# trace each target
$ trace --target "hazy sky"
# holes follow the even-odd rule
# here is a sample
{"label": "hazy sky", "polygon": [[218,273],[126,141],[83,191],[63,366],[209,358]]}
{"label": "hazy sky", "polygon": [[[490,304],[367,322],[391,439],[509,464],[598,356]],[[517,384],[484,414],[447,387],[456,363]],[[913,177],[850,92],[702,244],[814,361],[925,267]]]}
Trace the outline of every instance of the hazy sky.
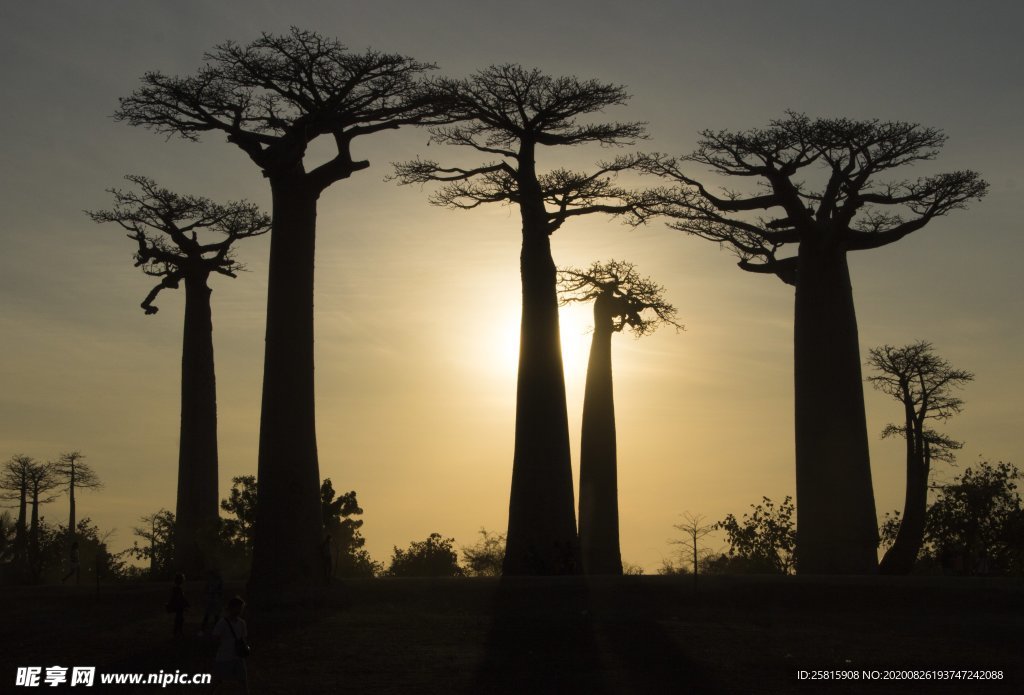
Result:
{"label": "hazy sky", "polygon": [[[1020,216],[1024,69],[1018,35],[1024,10],[1011,2],[437,2],[45,2],[0,4],[0,211],[0,460],[20,452],[44,460],[74,448],[86,453],[107,488],[81,494],[78,513],[115,532],[114,549],[132,544],[131,527],[141,515],[175,504],[183,292],[162,292],[159,315],[145,316],[138,305],[153,283],[132,265],[132,244],[116,227],[95,225],[81,211],[110,206],[109,189],[128,173],[146,174],[172,190],[226,200],[246,198],[269,208],[269,188],[247,156],[215,133],[196,145],[114,122],[110,115],[146,69],[189,74],[212,45],[299,26],[337,37],[355,51],[371,47],[436,62],[443,73],[459,76],[493,63],[512,62],[626,85],[634,99],[607,119],[648,121],[651,137],[640,148],[675,153],[692,151],[700,129],[758,127],[790,108],[813,115],[908,120],[944,129],[950,140],[938,161],[903,173],[908,177],[964,168],[979,170],[992,185],[987,198],[885,249],[854,254],[851,261],[862,348],[927,339],[951,362],[978,375],[963,393],[967,409],[944,429],[965,442],[960,468],[982,457],[1023,463],[1020,393],[1024,392]],[[428,190],[385,183],[390,162],[425,154],[427,132],[409,129],[356,140],[355,153],[373,166],[328,190],[320,201],[316,277],[317,425],[322,476],[359,493],[369,551],[378,560],[435,530],[468,545],[480,527],[504,532],[511,472],[518,321],[519,212],[503,207],[456,213],[427,205]],[[573,219],[552,237],[556,264],[586,265],[597,259],[628,259],[667,288],[687,331],[664,330],[638,341],[618,335],[614,347],[623,559],[653,569],[672,553],[672,526],[687,509],[715,520],[761,499],[793,494],[792,289],[771,277],[742,273],[727,252],[654,223],[633,232],[612,220]],[[238,256],[252,272],[212,281],[223,498],[232,476],[255,473],[262,365],[268,238],[241,243]],[[885,423],[900,417],[898,404],[867,389],[875,495],[879,512],[903,506],[902,446],[877,438]],[[579,306],[562,313],[573,461],[577,467],[589,310]],[[610,154],[598,149],[542,153],[537,166],[586,165]],[[66,519],[66,499],[43,508],[48,519]],[[447,158],[457,153],[433,146],[430,156]]]}

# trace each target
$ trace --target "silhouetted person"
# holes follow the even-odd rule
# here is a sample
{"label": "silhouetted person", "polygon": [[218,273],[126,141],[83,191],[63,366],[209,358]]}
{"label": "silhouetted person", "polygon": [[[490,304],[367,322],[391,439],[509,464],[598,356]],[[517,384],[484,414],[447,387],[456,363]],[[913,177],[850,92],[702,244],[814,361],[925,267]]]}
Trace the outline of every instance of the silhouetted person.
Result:
{"label": "silhouetted person", "polygon": [[246,622],[241,617],[245,604],[241,597],[235,596],[228,602],[226,615],[217,622],[212,634],[218,641],[212,673],[214,678],[214,692],[219,692],[226,682],[233,681],[240,682],[246,693],[249,693],[246,666],[244,660],[248,653]]}
{"label": "silhouetted person", "polygon": [[69,555],[69,571],[62,579],[62,584],[73,575],[75,576],[75,583],[80,584],[80,562],[79,543],[76,541],[71,544]]}
{"label": "silhouetted person", "polygon": [[211,569],[207,571],[207,578],[205,588],[205,594],[206,604],[199,635],[203,635],[206,632],[208,625],[216,625],[223,609],[224,603],[224,584],[220,572],[216,569]]}
{"label": "silhouetted person", "polygon": [[184,611],[188,608],[189,604],[184,594],[183,588],[185,577],[183,573],[178,573],[175,577],[170,597],[166,607],[168,612],[173,612],[175,615],[173,634],[176,637],[181,635],[183,630]]}

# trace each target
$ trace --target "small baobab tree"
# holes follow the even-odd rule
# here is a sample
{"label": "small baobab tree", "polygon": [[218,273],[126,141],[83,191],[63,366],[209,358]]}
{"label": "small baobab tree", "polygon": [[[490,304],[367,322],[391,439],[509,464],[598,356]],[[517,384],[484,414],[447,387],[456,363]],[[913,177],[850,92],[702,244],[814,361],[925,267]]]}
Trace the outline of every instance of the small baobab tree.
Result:
{"label": "small baobab tree", "polygon": [[6,461],[0,469],[0,500],[17,502],[18,512],[15,522],[12,558],[16,572],[24,579],[28,574],[28,513],[31,496],[32,480],[34,468],[38,465],[32,457],[22,454],[16,454]]}
{"label": "small baobab tree", "polygon": [[696,585],[702,552],[700,542],[703,538],[716,530],[719,526],[714,523],[707,523],[707,518],[703,515],[690,512],[684,512],[680,523],[673,525],[673,527],[684,534],[685,538],[681,540],[672,540],[671,543],[685,549],[680,551],[681,555],[689,554],[692,562],[694,584]]}
{"label": "small baobab tree", "polygon": [[[684,157],[655,155],[644,161],[644,169],[676,184],[660,192],[657,210],[671,218],[670,227],[727,246],[737,254],[741,270],[774,276],[795,287],[794,349],[797,516],[800,573],[811,574],[869,574],[877,571],[877,527],[870,469],[858,333],[847,253],[875,249],[897,242],[939,218],[985,196],[987,185],[976,172],[966,170],[935,174],[914,180],[886,179],[894,169],[935,158],[947,138],[940,130],[912,123],[809,117],[792,112],[765,127],[742,131],[703,131],[696,151]],[[708,167],[713,177],[732,177],[761,186],[744,192],[727,189],[720,192],[688,170],[689,165]]]}
{"label": "small baobab tree", "polygon": [[579,535],[584,572],[588,574],[622,574],[619,533],[617,483],[617,454],[612,362],[612,336],[627,328],[638,338],[652,332],[664,323],[682,329],[675,319],[676,309],[664,300],[662,287],[638,274],[631,263],[613,260],[606,263],[595,262],[587,269],[567,268],[559,271],[559,290],[562,303],[594,301],[594,326],[586,379],[583,413],[580,470]]}
{"label": "small baobab tree", "polygon": [[54,476],[62,487],[67,491],[69,498],[69,510],[68,533],[69,542],[74,542],[76,531],[76,490],[100,488],[102,484],[98,476],[89,464],[84,461],[86,457],[76,450],[60,454],[57,460],[50,463]]}
{"label": "small baobab tree", "polygon": [[[313,321],[314,256],[318,198],[333,184],[369,167],[369,161],[353,159],[351,145],[356,138],[435,118],[438,108],[417,78],[433,66],[405,56],[369,50],[354,54],[339,42],[310,31],[293,28],[285,35],[266,34],[246,45],[226,41],[206,54],[204,65],[191,76],[179,77],[148,71],[134,94],[122,99],[114,118],[193,141],[205,133],[219,132],[251,159],[269,182],[273,204],[258,471],[260,485],[256,545],[249,591],[269,599],[290,588],[325,584],[319,550],[323,532],[319,498],[320,481],[315,432]],[[331,159],[306,171],[307,146],[322,137],[332,140],[338,151]]]}
{"label": "small baobab tree", "polygon": [[889,424],[883,429],[882,437],[897,436],[904,438],[906,451],[906,485],[904,511],[893,544],[885,553],[880,564],[880,571],[885,574],[907,574],[911,572],[923,544],[926,530],[928,486],[932,460],[952,462],[962,443],[934,430],[928,422],[945,421],[962,410],[963,402],[954,392],[975,377],[971,372],[953,368],[949,362],[935,354],[932,344],[924,340],[900,347],[886,345],[870,349],[867,364],[878,372],[866,378],[873,387],[899,401],[903,407],[904,415],[903,424]]}
{"label": "small baobab tree", "polygon": [[536,160],[540,150],[549,147],[595,144],[609,146],[629,144],[644,136],[643,123],[584,123],[579,120],[608,107],[623,104],[629,99],[623,87],[574,77],[553,77],[536,70],[510,64],[488,67],[465,79],[440,79],[432,85],[455,124],[431,128],[432,143],[470,148],[490,159],[476,167],[443,166],[436,161],[421,159],[396,165],[395,179],[404,184],[442,183],[429,202],[453,209],[472,209],[490,202],[517,206],[521,217],[522,241],[520,260],[522,303],[514,452],[504,575],[572,574],[579,571],[580,562],[576,530],[563,366],[559,330],[556,270],[549,237],[571,218],[592,214],[627,215],[643,209],[637,195],[615,184],[612,177],[634,165],[635,157],[619,157],[586,173],[561,169],[539,173]]}
{"label": "small baobab tree", "polygon": [[125,178],[135,185],[135,190],[110,190],[115,202],[113,209],[87,213],[96,222],[119,224],[136,245],[135,264],[147,275],[161,279],[140,304],[147,315],[158,313],[154,302],[160,291],[185,285],[185,303],[181,371],[181,405],[175,537],[175,564],[190,576],[198,576],[204,568],[203,545],[216,536],[218,521],[218,465],[216,395],[212,324],[210,275],[217,274],[234,278],[242,268],[234,254],[236,242],[265,233],[270,228],[270,219],[253,204],[242,201],[220,205],[202,197],[180,195],[158,186],[152,179],[133,175]]}
{"label": "small baobab tree", "polygon": [[41,543],[41,527],[40,506],[54,501],[58,496],[50,493],[59,486],[59,482],[50,463],[39,463],[32,460],[27,467],[28,496],[31,507],[30,524],[28,532],[28,565],[31,575],[32,581],[39,581],[43,567],[43,561]]}

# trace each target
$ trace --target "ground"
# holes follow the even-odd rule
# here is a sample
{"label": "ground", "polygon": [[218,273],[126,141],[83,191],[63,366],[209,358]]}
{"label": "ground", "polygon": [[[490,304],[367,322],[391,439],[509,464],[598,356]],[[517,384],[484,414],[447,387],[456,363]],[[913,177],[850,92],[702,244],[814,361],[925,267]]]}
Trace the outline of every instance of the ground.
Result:
{"label": "ground", "polygon": [[[298,606],[246,609],[253,652],[248,664],[253,693],[692,693],[1024,693],[1024,580],[996,578],[816,578],[704,577],[695,585],[689,577],[628,577],[589,579],[384,579],[338,582],[317,599]],[[170,584],[87,587],[42,586],[0,589],[1,615],[0,692],[52,691],[57,689],[14,687],[17,666],[97,666],[97,673],[206,672],[211,664],[212,645],[196,636],[202,615],[202,584],[185,588],[191,602],[184,639],[171,639],[173,616],[163,612]],[[1002,671],[1002,680],[867,681],[864,672],[914,669]],[[204,687],[102,686],[67,688],[68,692],[208,692]],[[828,669],[858,674],[857,680],[798,680],[798,672]]]}

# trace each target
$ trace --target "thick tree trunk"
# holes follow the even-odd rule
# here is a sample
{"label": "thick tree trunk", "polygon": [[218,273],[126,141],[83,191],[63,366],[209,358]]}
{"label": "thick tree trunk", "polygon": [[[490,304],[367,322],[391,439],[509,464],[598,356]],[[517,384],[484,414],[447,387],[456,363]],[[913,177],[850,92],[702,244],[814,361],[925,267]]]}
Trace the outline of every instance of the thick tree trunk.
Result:
{"label": "thick tree trunk", "polygon": [[177,499],[175,518],[175,568],[189,577],[201,576],[206,563],[205,553],[209,553],[216,536],[218,520],[218,462],[216,396],[211,309],[211,291],[207,284],[207,272],[185,277],[185,311],[183,335],[181,386],[181,409]]}
{"label": "thick tree trunk", "polygon": [[503,568],[504,575],[550,575],[578,573],[581,568],[576,526],[563,367],[561,351],[556,284],[556,268],[551,255],[545,212],[536,181],[525,169],[532,166],[532,156],[520,158],[523,230],[521,261],[522,294],[523,300],[517,394],[515,445],[506,550]]}
{"label": "thick tree trunk", "polygon": [[804,242],[800,244],[795,309],[795,402],[797,478],[797,567],[800,574],[872,574],[877,572],[877,522],[872,488],[856,319],[845,251]]}
{"label": "thick tree trunk", "polygon": [[927,504],[927,483],[928,475],[924,461],[917,460],[912,463],[908,461],[907,479],[904,512],[896,538],[893,544],[885,554],[880,564],[880,572],[884,574],[908,574],[912,571],[924,539]]}
{"label": "thick tree trunk", "polygon": [[264,375],[259,445],[258,487],[253,564],[249,586],[251,594],[263,601],[288,600],[305,588],[327,584],[319,552],[323,529],[321,513],[314,405],[313,282],[317,194],[302,184],[301,177],[271,178],[273,205],[268,294]]}
{"label": "thick tree trunk", "polygon": [[611,351],[611,340],[613,333],[613,320],[610,295],[602,294],[596,300],[594,306],[594,329],[586,379],[581,438],[579,530],[581,551],[584,573],[592,575],[622,575],[622,569],[619,539],[617,492],[617,458]]}
{"label": "thick tree trunk", "polygon": [[27,487],[20,488],[19,503],[19,511],[15,529],[14,550],[14,563],[18,572],[22,574],[22,578],[27,571],[28,563],[28,556],[27,509],[28,503],[27,496],[28,494]]}
{"label": "thick tree trunk", "polygon": [[69,514],[68,533],[69,541],[72,542],[76,539],[76,514],[75,491],[75,474],[74,463],[72,463],[69,479]]}
{"label": "thick tree trunk", "polygon": [[31,522],[28,539],[28,563],[30,574],[32,581],[38,581],[41,573],[40,559],[39,528],[39,496],[38,487],[32,491],[31,510]]}
{"label": "thick tree trunk", "polygon": [[879,567],[880,573],[894,575],[911,573],[924,540],[927,510],[927,487],[930,463],[926,455],[923,433],[923,422],[915,423],[912,412],[908,416],[908,426],[906,430],[907,456],[906,486],[904,511],[898,532],[893,544],[884,555]]}

